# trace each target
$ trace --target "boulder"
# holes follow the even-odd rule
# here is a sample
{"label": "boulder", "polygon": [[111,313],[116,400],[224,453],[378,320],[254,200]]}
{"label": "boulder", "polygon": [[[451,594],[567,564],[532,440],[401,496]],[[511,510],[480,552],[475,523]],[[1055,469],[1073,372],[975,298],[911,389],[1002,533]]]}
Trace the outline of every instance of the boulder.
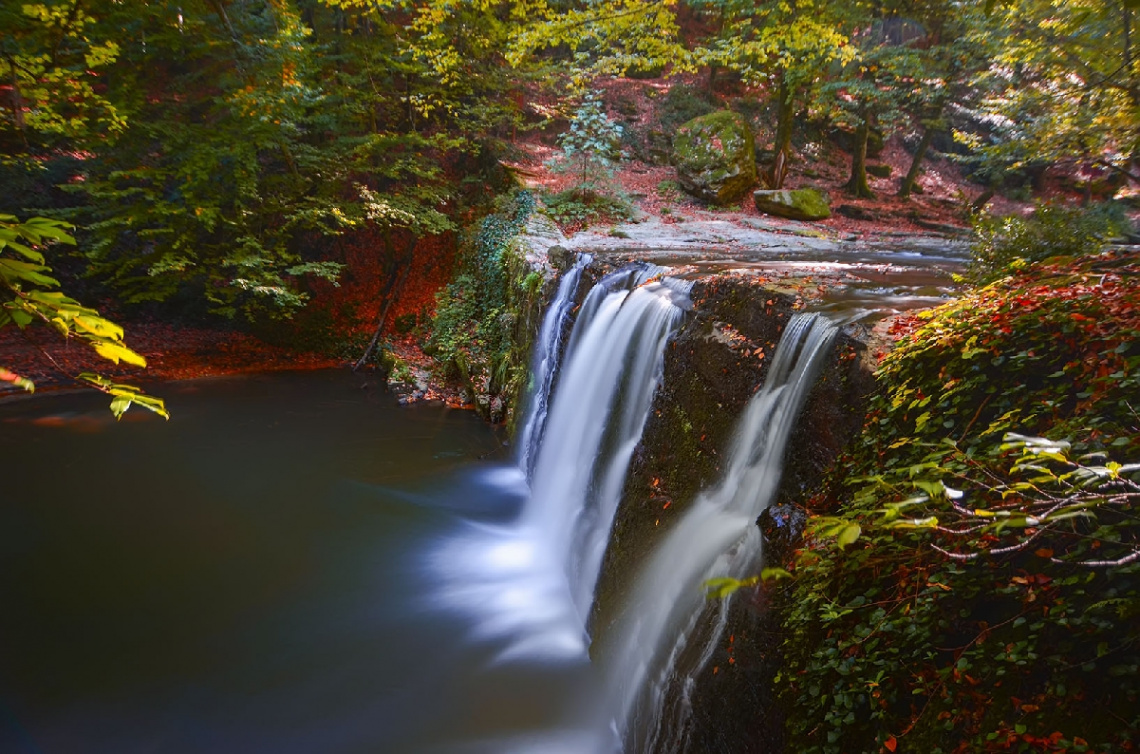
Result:
{"label": "boulder", "polygon": [[759,190],[752,192],[757,209],[769,215],[797,220],[821,220],[831,217],[828,198],[823,192],[812,188],[803,188],[792,190]]}
{"label": "boulder", "polygon": [[681,187],[690,194],[713,204],[726,205],[740,200],[756,182],[755,147],[751,127],[744,117],[731,111],[718,111],[689,121],[679,128],[673,140],[673,160]]}
{"label": "boulder", "polygon": [[878,178],[886,178],[890,177],[892,170],[891,166],[887,164],[873,164],[865,166],[867,174]]}

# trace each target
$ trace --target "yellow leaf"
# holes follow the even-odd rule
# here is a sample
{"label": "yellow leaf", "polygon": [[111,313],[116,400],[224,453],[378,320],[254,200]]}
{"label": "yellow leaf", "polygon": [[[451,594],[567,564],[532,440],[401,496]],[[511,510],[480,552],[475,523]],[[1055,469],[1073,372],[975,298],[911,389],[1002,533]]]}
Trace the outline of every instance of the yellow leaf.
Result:
{"label": "yellow leaf", "polygon": [[142,367],[146,367],[146,362],[145,358],[125,346],[109,341],[103,341],[92,344],[99,355],[117,364],[122,360],[130,364]]}

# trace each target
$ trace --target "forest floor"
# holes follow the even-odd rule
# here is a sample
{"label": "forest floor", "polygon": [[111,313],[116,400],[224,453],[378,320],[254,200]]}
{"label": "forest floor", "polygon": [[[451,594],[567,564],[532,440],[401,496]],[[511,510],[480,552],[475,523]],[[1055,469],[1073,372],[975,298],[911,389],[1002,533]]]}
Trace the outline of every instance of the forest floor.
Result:
{"label": "forest floor", "polygon": [[[957,163],[931,152],[918,179],[919,192],[904,200],[896,196],[900,184],[909,169],[912,157],[900,136],[889,138],[878,155],[868,159],[868,164],[890,167],[889,177],[867,176],[875,199],[859,199],[848,195],[843,187],[850,173],[851,156],[829,138],[820,135],[816,141],[794,140],[785,188],[816,187],[831,195],[832,218],[811,223],[812,228],[823,236],[851,241],[901,237],[951,237],[969,234],[968,207],[984,190],[966,179]],[[763,221],[768,228],[786,226],[791,233],[800,232],[804,224],[772,217],[757,210],[750,192],[733,206],[713,208],[679,190],[672,166],[647,163],[637,156],[637,150],[626,149],[618,169],[614,173],[610,188],[630,199],[638,212],[667,223],[712,219],[740,223]],[[610,118],[634,134],[635,141],[657,125],[667,90],[674,82],[663,80],[612,79],[600,85],[604,90]],[[575,175],[557,170],[559,151],[556,140],[560,125],[523,135],[514,142],[515,153],[507,164],[526,186],[542,193],[554,194],[574,186]],[[1028,211],[1033,203],[1010,200],[999,195],[989,201],[988,210],[999,215]],[[757,127],[757,150],[770,146],[770,129]],[[569,235],[583,229],[578,225],[563,228]]]}

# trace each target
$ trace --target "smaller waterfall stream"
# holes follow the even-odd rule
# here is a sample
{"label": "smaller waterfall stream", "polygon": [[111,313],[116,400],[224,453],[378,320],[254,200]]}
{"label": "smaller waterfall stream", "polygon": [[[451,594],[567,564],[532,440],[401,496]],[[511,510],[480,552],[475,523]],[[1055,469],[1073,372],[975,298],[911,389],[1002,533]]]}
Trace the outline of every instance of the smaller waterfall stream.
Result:
{"label": "smaller waterfall stream", "polygon": [[[786,327],[762,389],[752,398],[739,422],[727,470],[718,488],[700,495],[653,553],[636,582],[618,620],[608,630],[596,655],[605,671],[615,734],[623,739],[627,751],[683,750],[683,727],[688,710],[687,693],[721,635],[727,616],[727,600],[708,604],[702,593],[702,583],[716,576],[745,577],[757,571],[762,553],[762,538],[754,520],[770,503],[778,486],[784,451],[797,415],[837,331],[835,326],[815,314],[796,315]],[[710,609],[716,611],[711,634],[697,630]],[[669,698],[673,708],[662,709]]]}

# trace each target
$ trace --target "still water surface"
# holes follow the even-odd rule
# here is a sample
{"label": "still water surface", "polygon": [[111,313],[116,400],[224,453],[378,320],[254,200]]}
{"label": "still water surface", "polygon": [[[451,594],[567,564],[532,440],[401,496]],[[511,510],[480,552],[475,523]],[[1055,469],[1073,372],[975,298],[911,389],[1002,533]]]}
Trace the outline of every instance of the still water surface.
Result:
{"label": "still water surface", "polygon": [[[525,497],[525,486],[508,461],[503,437],[472,414],[435,405],[401,407],[354,375],[340,371],[251,376],[166,384],[158,389],[174,415],[169,423],[134,410],[116,425],[99,394],[55,395],[0,406],[0,752],[58,754],[162,752],[499,752],[520,741],[540,750],[575,749],[564,735],[545,747],[546,732],[578,717],[572,709],[593,679],[585,658],[503,660],[510,638],[480,630],[464,612],[444,609],[437,564],[422,557],[467,528],[511,520]],[[457,561],[448,570],[462,574],[466,564]]]}

